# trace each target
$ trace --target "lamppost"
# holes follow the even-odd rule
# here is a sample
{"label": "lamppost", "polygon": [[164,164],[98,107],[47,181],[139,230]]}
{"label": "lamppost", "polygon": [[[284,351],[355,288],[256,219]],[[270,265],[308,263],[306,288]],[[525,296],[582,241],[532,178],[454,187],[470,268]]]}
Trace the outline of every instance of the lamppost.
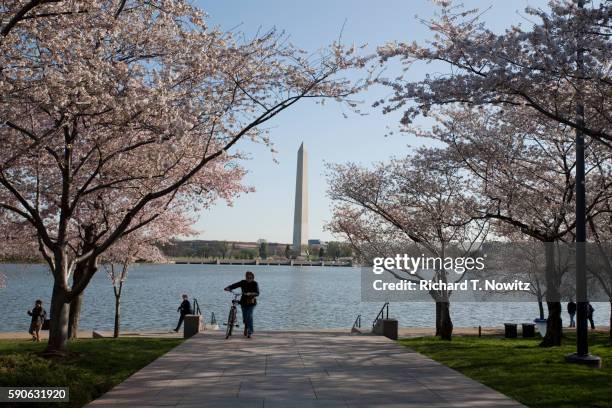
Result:
{"label": "lamppost", "polygon": [[[586,216],[585,203],[586,199],[585,186],[585,174],[584,135],[582,131],[584,124],[584,107],[580,86],[577,86],[576,99],[576,134],[575,138],[576,148],[576,267],[576,287],[577,309],[576,334],[576,353],[570,354],[565,357],[566,362],[601,367],[601,360],[598,356],[590,355],[588,351],[588,335],[587,314],[588,302],[586,272]],[[577,71],[577,78],[582,78],[584,65],[582,47],[582,31],[577,33],[576,67]],[[579,18],[584,5],[584,0],[578,0],[578,12]],[[582,23],[578,22],[578,28]]]}

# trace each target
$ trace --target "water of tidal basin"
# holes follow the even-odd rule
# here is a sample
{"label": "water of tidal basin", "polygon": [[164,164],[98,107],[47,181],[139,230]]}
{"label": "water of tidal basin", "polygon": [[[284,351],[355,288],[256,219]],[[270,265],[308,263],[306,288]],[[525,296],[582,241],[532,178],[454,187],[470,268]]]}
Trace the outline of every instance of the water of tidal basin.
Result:
{"label": "water of tidal basin", "polygon": [[[208,322],[213,311],[220,322],[225,321],[231,295],[223,291],[224,287],[242,278],[247,268],[253,271],[260,286],[261,294],[255,313],[255,328],[270,330],[332,328],[350,328],[358,314],[363,314],[363,326],[369,326],[382,304],[360,301],[360,268],[205,265],[134,265],[124,285],[122,300],[122,330],[168,330],[173,328],[179,315],[176,311],[182,292],[198,299]],[[6,287],[0,290],[0,331],[26,331],[29,326],[29,319],[26,312],[37,298],[42,299],[48,311],[53,280],[43,265],[18,265],[4,264],[0,269],[6,276]],[[500,326],[505,322],[530,322],[537,316],[537,303],[505,302],[471,303],[455,302],[451,307],[455,327]],[[94,277],[86,291],[81,318],[81,327],[85,329],[112,330],[114,315],[114,297],[111,283],[102,268]],[[398,318],[402,327],[433,327],[435,309],[433,303],[391,303],[390,316]],[[596,324],[607,325],[609,320],[609,305],[594,303]]]}

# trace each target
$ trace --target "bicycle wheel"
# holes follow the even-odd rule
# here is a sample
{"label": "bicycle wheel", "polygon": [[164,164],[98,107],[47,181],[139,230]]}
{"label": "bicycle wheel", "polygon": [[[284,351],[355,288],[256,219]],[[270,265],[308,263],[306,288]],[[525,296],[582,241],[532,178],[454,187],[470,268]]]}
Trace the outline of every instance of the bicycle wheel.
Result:
{"label": "bicycle wheel", "polygon": [[235,306],[232,306],[229,313],[227,322],[226,335],[226,339],[228,339],[232,334],[233,328],[235,324],[236,318],[236,311],[237,313]]}

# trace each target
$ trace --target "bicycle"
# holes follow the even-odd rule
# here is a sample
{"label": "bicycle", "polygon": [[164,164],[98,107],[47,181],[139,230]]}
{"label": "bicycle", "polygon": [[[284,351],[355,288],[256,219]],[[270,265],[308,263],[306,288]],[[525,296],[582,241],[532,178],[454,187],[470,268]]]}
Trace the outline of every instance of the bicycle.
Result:
{"label": "bicycle", "polygon": [[233,298],[231,302],[233,304],[231,305],[226,326],[227,324],[226,333],[226,339],[230,339],[229,338],[232,334],[234,326],[239,327],[236,323],[237,313],[237,307],[236,305],[240,303],[239,297],[240,299],[241,294],[230,291],[231,294],[232,292]]}

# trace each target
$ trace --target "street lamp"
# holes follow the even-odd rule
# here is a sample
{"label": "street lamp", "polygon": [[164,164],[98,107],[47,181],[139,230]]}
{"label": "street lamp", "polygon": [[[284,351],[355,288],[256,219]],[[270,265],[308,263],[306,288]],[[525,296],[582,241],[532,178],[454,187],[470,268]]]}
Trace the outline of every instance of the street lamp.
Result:
{"label": "street lamp", "polygon": [[[588,353],[588,337],[587,314],[588,301],[587,296],[586,263],[586,216],[585,203],[586,199],[585,186],[585,173],[584,136],[582,130],[584,123],[584,108],[580,86],[577,87],[576,120],[577,124],[576,129],[576,207],[576,287],[577,309],[576,334],[576,353],[570,354],[565,357],[566,362],[601,367],[601,358]],[[582,37],[579,32],[577,39],[576,64],[578,78],[582,77],[583,66],[582,43]],[[584,5],[584,0],[578,0],[579,14]]]}

